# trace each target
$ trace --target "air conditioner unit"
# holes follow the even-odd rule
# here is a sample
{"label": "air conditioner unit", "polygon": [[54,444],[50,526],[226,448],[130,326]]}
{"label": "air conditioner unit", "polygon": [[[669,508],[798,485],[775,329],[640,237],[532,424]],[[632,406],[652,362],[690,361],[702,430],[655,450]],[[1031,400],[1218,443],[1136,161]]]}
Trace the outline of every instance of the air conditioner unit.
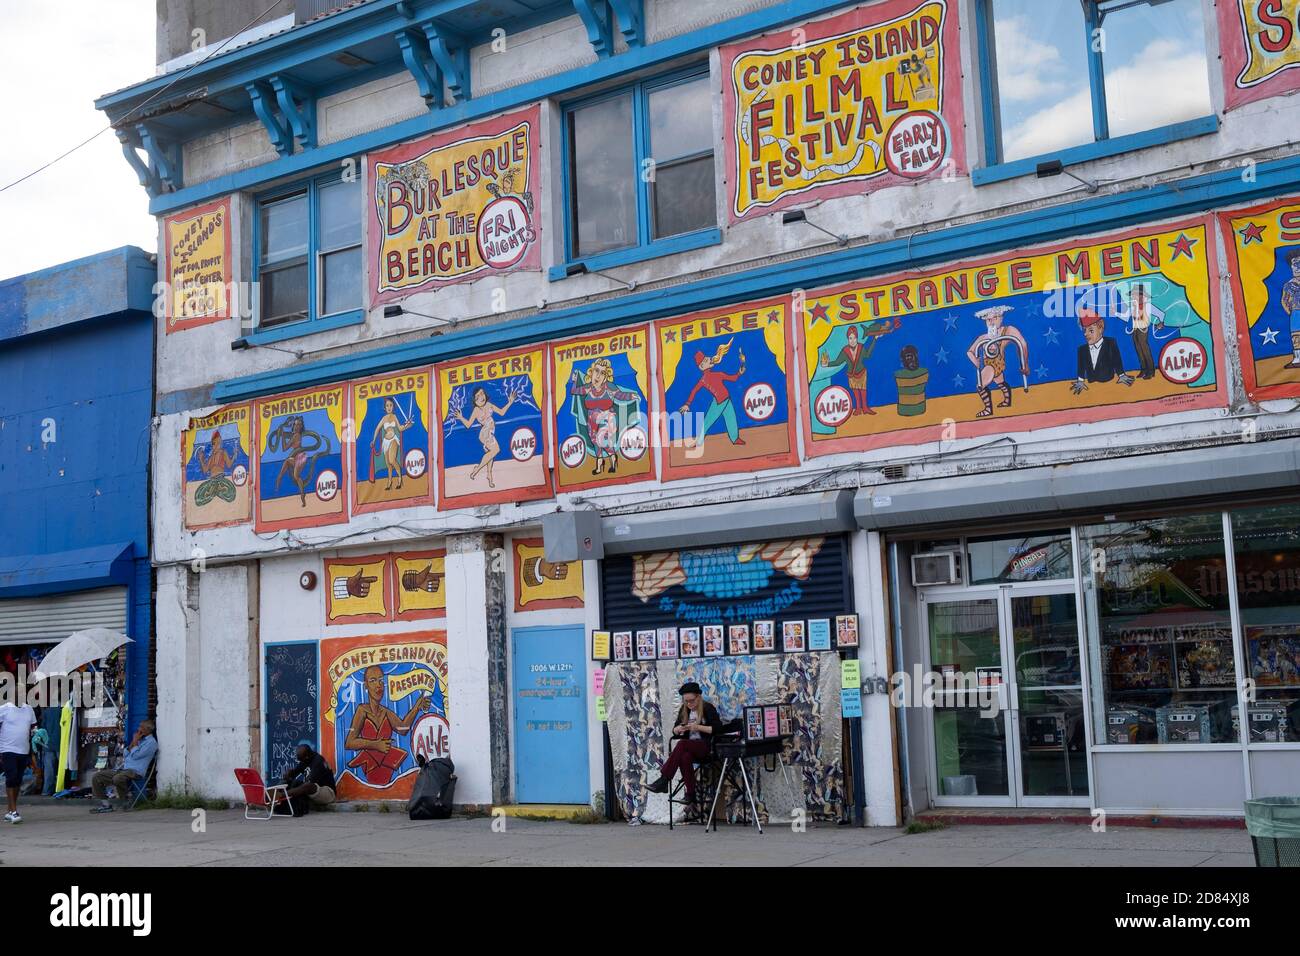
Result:
{"label": "air conditioner unit", "polygon": [[955,551],[925,553],[913,555],[911,559],[912,573],[912,584],[916,587],[959,584],[961,580],[960,566]]}

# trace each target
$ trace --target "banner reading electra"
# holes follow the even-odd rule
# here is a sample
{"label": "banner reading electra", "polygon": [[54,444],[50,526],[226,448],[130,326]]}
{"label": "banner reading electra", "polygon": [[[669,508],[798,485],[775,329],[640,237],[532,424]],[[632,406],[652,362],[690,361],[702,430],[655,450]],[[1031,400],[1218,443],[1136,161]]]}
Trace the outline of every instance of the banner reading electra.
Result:
{"label": "banner reading electra", "polygon": [[431,456],[431,374],[429,368],[418,368],[396,374],[353,382],[351,386],[356,433],[349,457],[352,469],[354,514],[432,501]]}
{"label": "banner reading electra", "polygon": [[346,520],[347,499],[343,485],[344,391],[342,385],[259,399],[254,407],[258,426],[256,476],[257,505],[255,527],[257,531],[323,525]]}
{"label": "banner reading electra", "polygon": [[863,193],[929,176],[965,174],[963,125],[957,15],[951,0],[896,0],[858,8],[831,18],[722,47],[728,195],[732,221],[814,199]]}
{"label": "banner reading electra", "polygon": [[1255,400],[1300,396],[1300,197],[1294,197],[1247,209],[1218,215],[1223,228],[1231,234],[1230,263],[1244,385],[1248,399]]}
{"label": "banner reading electra", "polygon": [[1214,236],[1205,219],[1054,246],[933,271],[809,294],[802,313],[802,369],[808,390],[803,419],[806,451],[813,455],[1224,405],[1222,342],[1211,284]]}
{"label": "banner reading electra", "polygon": [[1247,103],[1300,89],[1300,43],[1300,0],[1216,0],[1224,84],[1224,109],[1232,109]]}
{"label": "banner reading electra", "polygon": [[182,432],[182,457],[184,493],[184,526],[191,530],[232,524],[247,521],[251,516],[251,410],[248,404],[222,407],[207,415],[191,418],[189,426]]}
{"label": "banner reading electra", "polygon": [[537,106],[372,154],[368,165],[374,205],[368,224],[370,248],[374,249],[372,304],[386,303],[420,291],[462,281],[481,273],[540,268],[540,222],[534,196],[538,188],[536,157],[540,148]]}
{"label": "banner reading electra", "polygon": [[170,333],[203,325],[229,317],[228,291],[232,282],[231,269],[230,199],[221,200],[166,218],[164,227],[166,292],[165,332]]}

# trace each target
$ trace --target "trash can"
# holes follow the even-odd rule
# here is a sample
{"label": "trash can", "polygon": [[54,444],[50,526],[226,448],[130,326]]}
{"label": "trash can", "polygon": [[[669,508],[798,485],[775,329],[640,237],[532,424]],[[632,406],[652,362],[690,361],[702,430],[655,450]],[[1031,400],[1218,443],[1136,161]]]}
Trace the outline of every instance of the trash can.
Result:
{"label": "trash can", "polygon": [[1300,797],[1268,797],[1245,801],[1245,822],[1253,843],[1257,867],[1300,867]]}

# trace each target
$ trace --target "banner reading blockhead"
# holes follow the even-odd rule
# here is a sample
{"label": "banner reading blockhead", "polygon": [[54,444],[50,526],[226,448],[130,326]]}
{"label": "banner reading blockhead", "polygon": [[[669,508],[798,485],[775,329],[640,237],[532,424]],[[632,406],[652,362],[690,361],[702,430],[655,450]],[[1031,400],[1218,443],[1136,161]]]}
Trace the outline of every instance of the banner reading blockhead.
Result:
{"label": "banner reading blockhead", "polygon": [[1243,377],[1247,397],[1253,401],[1300,396],[1300,198],[1294,197],[1243,210],[1218,214],[1221,224],[1231,235],[1229,258]]}
{"label": "banner reading blockhead", "polygon": [[247,403],[220,408],[210,414],[191,418],[189,427],[182,432],[182,457],[184,492],[184,526],[190,530],[231,524],[246,521],[251,517],[251,407]]}
{"label": "banner reading blockhead", "polygon": [[369,247],[375,251],[372,263],[372,304],[379,304],[486,273],[540,268],[540,221],[536,202],[539,135],[537,106],[371,154],[369,168],[374,206],[368,219]]}
{"label": "banner reading blockhead", "polygon": [[258,450],[256,491],[257,505],[255,526],[258,531],[315,526],[346,520],[346,495],[344,487],[343,442],[345,433],[344,388],[340,385],[259,399],[255,405]]}
{"label": "banner reading blockhead", "polygon": [[1204,219],[1079,241],[810,294],[802,314],[802,365],[808,392],[803,423],[807,453],[813,455],[1217,406],[1224,403],[1222,344],[1211,281],[1213,235]]}
{"label": "banner reading blockhead", "polygon": [[797,463],[789,375],[794,363],[788,324],[788,299],[775,299],[722,311],[713,311],[656,322],[659,354],[659,376],[664,479],[784,466]]}
{"label": "banner reading blockhead", "polygon": [[445,631],[321,640],[321,752],[334,768],[339,799],[408,799],[418,767],[417,757],[449,757],[448,688],[447,649]]}
{"label": "banner reading blockhead", "polygon": [[542,346],[443,363],[435,368],[438,408],[442,431],[438,467],[440,509],[548,497],[551,492],[546,457],[547,435],[546,351]]}
{"label": "banner reading blockhead", "polygon": [[835,17],[782,30],[722,47],[728,195],[732,221],[814,199],[863,193],[929,176],[964,174],[964,136],[957,12],[951,0],[893,0],[857,8]]}
{"label": "banner reading blockhead", "polygon": [[1231,109],[1253,101],[1293,91],[1300,85],[1300,28],[1300,0],[1216,0],[1220,48],[1223,69],[1225,109]]}
{"label": "banner reading blockhead", "polygon": [[351,386],[355,438],[349,453],[353,484],[353,513],[359,513],[432,502],[431,454],[431,371],[427,368],[419,368],[355,382]]}

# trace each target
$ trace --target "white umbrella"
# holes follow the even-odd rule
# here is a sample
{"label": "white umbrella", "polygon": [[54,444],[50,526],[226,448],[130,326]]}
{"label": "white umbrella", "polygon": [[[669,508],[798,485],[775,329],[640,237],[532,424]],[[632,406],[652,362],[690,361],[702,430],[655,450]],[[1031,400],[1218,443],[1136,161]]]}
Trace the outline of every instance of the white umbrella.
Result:
{"label": "white umbrella", "polygon": [[31,679],[40,680],[53,676],[70,674],[83,665],[106,657],[114,650],[133,640],[125,635],[105,628],[98,627],[75,632],[53,647],[42,661],[39,669],[31,674]]}

